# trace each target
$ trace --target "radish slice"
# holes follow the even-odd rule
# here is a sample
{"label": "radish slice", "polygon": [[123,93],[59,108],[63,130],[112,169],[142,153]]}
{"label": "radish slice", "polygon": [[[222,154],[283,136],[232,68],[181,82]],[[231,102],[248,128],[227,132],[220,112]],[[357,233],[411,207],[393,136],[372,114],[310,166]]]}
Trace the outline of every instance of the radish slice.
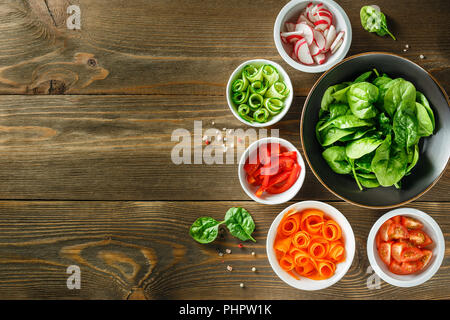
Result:
{"label": "radish slice", "polygon": [[325,51],[328,51],[336,37],[336,30],[334,26],[335,25],[330,25],[330,26],[326,35],[326,42]]}
{"label": "radish slice", "polygon": [[298,41],[299,39],[303,38],[303,34],[302,33],[298,31],[293,31],[295,32],[282,32],[281,35],[282,39],[285,38],[285,41],[288,42],[294,43]]}
{"label": "radish slice", "polygon": [[319,20],[314,23],[316,27],[315,28],[322,31],[326,29],[330,24],[325,20]]}
{"label": "radish slice", "polygon": [[321,53],[313,57],[316,63],[320,65],[324,63],[326,61],[326,57],[324,53]]}
{"label": "radish slice", "polygon": [[334,54],[339,48],[342,44],[343,43],[343,39],[340,39],[334,46],[334,48],[332,44],[331,50],[331,54]]}
{"label": "radish slice", "polygon": [[297,58],[298,60],[298,52],[300,45],[302,45],[306,40],[303,38],[299,40],[295,43],[293,51],[294,54]]}
{"label": "radish slice", "polygon": [[297,24],[290,22],[286,22],[285,24],[287,32],[291,32],[295,31],[295,25]]}
{"label": "radish slice", "polygon": [[312,2],[311,2],[307,5],[306,9],[305,14],[307,18],[311,21],[314,21],[311,18],[311,10],[312,10],[314,6]]}
{"label": "radish slice", "polygon": [[340,47],[343,41],[344,33],[344,31],[340,31],[333,42],[330,48],[332,54]]}
{"label": "radish slice", "polygon": [[314,27],[314,25],[305,15],[301,14],[298,19],[297,22],[297,24],[302,23],[302,22],[307,24],[311,27]]}
{"label": "radish slice", "polygon": [[312,57],[313,55],[313,57],[321,53],[323,51],[317,46],[316,42],[314,42],[309,46],[309,50]]}
{"label": "radish slice", "polygon": [[296,32],[299,32],[306,40],[309,46],[314,41],[314,37],[313,30],[310,26],[305,23],[301,23],[296,25]]}
{"label": "radish slice", "polygon": [[326,46],[326,40],[322,33],[320,31],[314,30],[314,40],[317,46],[320,50],[320,51],[324,51]]}
{"label": "radish slice", "polygon": [[329,29],[330,28],[328,28],[324,30],[323,33],[323,34],[325,37],[326,39]]}
{"label": "radish slice", "polygon": [[305,64],[310,65],[314,63],[314,61],[310,53],[309,48],[306,41],[303,41],[299,46],[298,50],[298,54],[297,54],[299,61]]}

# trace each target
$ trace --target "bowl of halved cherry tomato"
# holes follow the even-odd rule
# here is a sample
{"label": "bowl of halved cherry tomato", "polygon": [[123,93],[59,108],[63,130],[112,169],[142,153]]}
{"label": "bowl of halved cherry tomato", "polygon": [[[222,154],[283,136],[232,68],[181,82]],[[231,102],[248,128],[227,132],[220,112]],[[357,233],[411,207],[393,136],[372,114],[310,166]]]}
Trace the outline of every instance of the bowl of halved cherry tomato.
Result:
{"label": "bowl of halved cherry tomato", "polygon": [[374,225],[370,231],[367,243],[367,252],[370,263],[375,272],[384,280],[393,285],[401,287],[410,287],[419,285],[430,279],[438,270],[443,260],[445,252],[445,241],[441,230],[439,226],[433,218],[427,214],[419,210],[410,208],[403,208],[391,211],[382,216]]}
{"label": "bowl of halved cherry tomato", "polygon": [[248,196],[257,202],[265,204],[279,204],[284,203],[292,199],[299,191],[305,179],[305,165],[301,154],[293,144],[281,138],[270,137],[261,139],[251,144],[243,154],[240,160],[238,173],[240,182],[243,189]]}

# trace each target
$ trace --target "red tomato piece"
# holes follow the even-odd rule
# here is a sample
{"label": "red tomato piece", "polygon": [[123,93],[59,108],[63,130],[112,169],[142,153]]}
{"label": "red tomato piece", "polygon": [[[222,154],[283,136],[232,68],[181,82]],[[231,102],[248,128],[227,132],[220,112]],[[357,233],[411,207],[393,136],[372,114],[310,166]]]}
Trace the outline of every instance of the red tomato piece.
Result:
{"label": "red tomato piece", "polygon": [[379,248],[382,242],[380,237],[380,233],[378,232],[375,238],[377,250]]}
{"label": "red tomato piece", "polygon": [[425,247],[433,243],[432,239],[423,231],[421,230],[411,230],[409,233],[409,240],[415,245],[420,248]]}
{"label": "red tomato piece", "polygon": [[393,260],[389,266],[389,269],[392,273],[400,275],[405,274],[402,268],[401,264]]}
{"label": "red tomato piece", "polygon": [[410,247],[405,249],[404,249],[401,254],[401,258],[402,262],[406,262],[417,261],[423,257],[424,255],[422,251],[422,250],[419,249],[414,247]]}
{"label": "red tomato piece", "polygon": [[389,228],[388,233],[389,239],[408,239],[408,232],[406,228],[402,225],[397,223],[392,223]]}
{"label": "red tomato piece", "polygon": [[429,263],[433,255],[431,250],[422,250],[423,256],[420,260],[421,261],[423,265],[422,268],[425,268]]}
{"label": "red tomato piece", "polygon": [[409,229],[415,230],[423,228],[423,224],[415,219],[408,217],[403,216],[402,215],[401,220],[402,225]]}
{"label": "red tomato piece", "polygon": [[401,268],[403,272],[403,274],[410,274],[418,271],[422,269],[423,267],[423,263],[420,261],[412,261],[408,262],[404,262],[401,264]]}
{"label": "red tomato piece", "polygon": [[392,255],[392,258],[399,263],[401,263],[402,262],[401,257],[403,251],[406,247],[408,245],[404,242],[397,242],[393,244],[392,245],[391,251]]}
{"label": "red tomato piece", "polygon": [[401,222],[401,216],[395,216],[392,218],[390,219],[395,223],[396,223],[400,224]]}
{"label": "red tomato piece", "polygon": [[379,230],[380,238],[383,241],[389,241],[389,237],[388,232],[390,227],[393,222],[391,220],[387,220],[380,228]]}
{"label": "red tomato piece", "polygon": [[388,265],[390,265],[391,259],[391,247],[392,243],[390,242],[384,242],[382,243],[381,243],[380,247],[378,250],[379,255],[383,262],[387,264]]}

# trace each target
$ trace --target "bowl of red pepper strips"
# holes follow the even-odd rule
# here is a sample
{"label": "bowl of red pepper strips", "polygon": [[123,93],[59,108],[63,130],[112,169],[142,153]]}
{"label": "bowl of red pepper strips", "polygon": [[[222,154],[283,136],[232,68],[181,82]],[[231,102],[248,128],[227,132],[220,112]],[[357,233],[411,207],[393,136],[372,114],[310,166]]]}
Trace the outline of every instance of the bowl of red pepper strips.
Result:
{"label": "bowl of red pepper strips", "polygon": [[268,137],[256,141],[249,146],[243,154],[240,160],[238,173],[240,182],[243,189],[248,196],[257,202],[265,204],[279,204],[284,203],[292,199],[298,192],[302,186],[305,178],[305,165],[301,154],[293,144],[283,139],[274,137]]}

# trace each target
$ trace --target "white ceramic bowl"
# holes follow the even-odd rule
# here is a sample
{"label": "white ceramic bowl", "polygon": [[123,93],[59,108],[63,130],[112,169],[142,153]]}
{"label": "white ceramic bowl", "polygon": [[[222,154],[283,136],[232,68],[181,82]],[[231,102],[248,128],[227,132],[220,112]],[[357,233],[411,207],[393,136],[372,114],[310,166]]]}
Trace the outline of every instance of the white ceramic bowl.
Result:
{"label": "white ceramic bowl", "polygon": [[[305,177],[305,171],[306,169],[304,161],[299,151],[293,144],[286,140],[280,138],[268,137],[256,141],[249,146],[242,155],[239,163],[238,172],[240,184],[247,195],[255,201],[264,204],[279,204],[284,203],[292,199],[299,191],[303,184]],[[278,143],[290,151],[297,151],[297,161],[301,168],[299,176],[295,183],[289,189],[282,193],[278,194],[270,194],[265,191],[261,197],[257,197],[255,193],[259,187],[251,185],[247,182],[244,166],[246,161],[250,155],[256,155],[259,146],[269,143]]]}
{"label": "white ceramic bowl", "polygon": [[[419,210],[411,208],[402,208],[390,211],[379,218],[373,226],[369,234],[367,242],[367,251],[369,262],[376,274],[382,278],[386,282],[399,287],[411,287],[419,285],[430,279],[437,271],[441,265],[445,254],[445,241],[441,230],[439,226],[433,218],[427,214]],[[382,224],[389,219],[398,215],[414,218],[421,222],[424,226],[423,230],[430,236],[433,242],[429,249],[433,252],[433,256],[428,266],[423,270],[413,274],[407,275],[397,275],[389,271],[388,267],[380,258],[377,251],[375,239],[377,233]]]}
{"label": "white ceramic bowl", "polygon": [[289,44],[284,44],[281,40],[280,33],[287,31],[286,29],[285,22],[292,21],[297,18],[310,1],[298,0],[292,0],[283,7],[276,19],[274,27],[274,39],[277,50],[281,56],[289,65],[298,70],[310,73],[319,73],[327,70],[340,61],[346,56],[351,45],[352,39],[352,29],[350,21],[347,15],[340,5],[332,0],[311,1],[315,4],[318,3],[322,3],[333,13],[333,23],[337,32],[345,30],[344,41],[338,50],[332,55],[328,55],[326,62],[321,65],[308,65],[302,64],[292,59],[289,53],[292,49]]}
{"label": "white ceramic bowl", "polygon": [[[289,285],[295,288],[308,291],[324,289],[336,283],[346,274],[352,263],[355,251],[355,240],[353,231],[350,224],[343,214],[335,208],[325,203],[318,201],[304,201],[293,204],[282,211],[274,220],[270,228],[267,236],[266,249],[269,262],[272,268],[279,278]],[[294,209],[300,211],[311,208],[318,209],[324,212],[326,216],[334,220],[340,225],[345,244],[346,258],[344,262],[337,264],[335,274],[327,280],[313,280],[308,278],[300,277],[300,281],[295,279],[280,267],[279,263],[276,257],[275,251],[273,247],[278,227],[283,217],[289,210]]]}
{"label": "white ceramic bowl", "polygon": [[[288,75],[284,69],[278,64],[272,61],[263,59],[255,59],[253,60],[249,60],[243,63],[237,67],[231,75],[227,84],[226,94],[228,105],[234,116],[243,123],[253,127],[264,127],[272,125],[281,120],[285,115],[288,111],[292,103],[293,97],[293,88],[292,83]],[[232,84],[236,79],[240,77],[243,70],[245,66],[250,65],[248,64],[252,64],[258,67],[267,64],[269,64],[276,68],[280,76],[280,80],[284,82],[289,90],[289,95],[285,98],[284,103],[284,107],[280,113],[272,117],[269,122],[261,123],[256,122],[252,123],[246,121],[240,117],[234,104],[231,99],[231,88]]]}

